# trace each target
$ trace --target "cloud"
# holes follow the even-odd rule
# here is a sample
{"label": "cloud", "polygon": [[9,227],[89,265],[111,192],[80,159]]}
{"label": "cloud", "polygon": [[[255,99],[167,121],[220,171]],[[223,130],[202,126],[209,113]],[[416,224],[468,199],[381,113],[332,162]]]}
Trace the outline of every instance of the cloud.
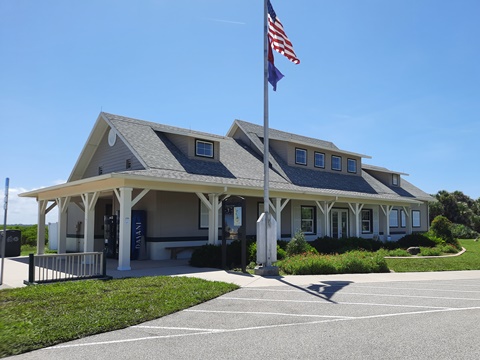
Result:
{"label": "cloud", "polygon": [[[38,202],[33,198],[18,197],[19,194],[33,190],[34,189],[27,189],[18,187],[20,188],[9,188],[7,215],[7,224],[11,225],[14,224],[37,224],[38,218]],[[46,223],[58,221],[58,214],[57,207],[54,207],[46,216]],[[2,225],[3,223],[3,217],[2,218]]]}
{"label": "cloud", "polygon": [[218,19],[210,18],[206,18],[206,20],[217,22],[227,23],[229,24],[242,25],[246,25],[246,23],[244,22],[235,21],[227,20]]}

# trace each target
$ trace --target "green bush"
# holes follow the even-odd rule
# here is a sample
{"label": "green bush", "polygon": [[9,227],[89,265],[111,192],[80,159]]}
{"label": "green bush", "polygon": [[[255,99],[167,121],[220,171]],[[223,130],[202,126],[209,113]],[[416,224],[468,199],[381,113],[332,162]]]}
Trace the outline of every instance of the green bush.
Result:
{"label": "green bush", "polygon": [[310,244],[320,253],[323,254],[329,254],[344,253],[349,251],[362,249],[369,251],[376,251],[385,246],[385,243],[379,240],[356,237],[341,238],[339,239],[328,237],[323,237],[315,240]]}
{"label": "green bush", "polygon": [[426,234],[420,233],[414,233],[412,234],[406,235],[392,244],[396,244],[398,248],[403,248],[405,249],[409,247],[434,247],[438,244],[428,236]]}
{"label": "green bush", "polygon": [[461,224],[452,224],[452,229],[451,227],[452,233],[454,238],[459,239],[474,239],[480,236],[480,234],[465,225]]}
{"label": "green bush", "polygon": [[191,257],[189,264],[196,267],[206,267],[221,268],[222,262],[221,246],[219,246],[208,244],[194,250]]}
{"label": "green bush", "polygon": [[316,249],[311,246],[306,240],[305,236],[303,232],[297,232],[295,235],[287,245],[286,248],[286,252],[287,256],[291,256],[304,253],[318,253]]}
{"label": "green bush", "polygon": [[410,256],[412,255],[405,250],[405,249],[404,249],[399,248],[390,250],[386,249],[382,249],[378,251],[378,252],[382,254],[382,256],[388,256],[401,257]]}
{"label": "green bush", "polygon": [[442,254],[442,250],[440,248],[436,247],[420,247],[420,256],[438,256]]}
{"label": "green bush", "polygon": [[434,235],[439,237],[449,243],[453,240],[452,226],[452,222],[445,217],[440,215],[434,218],[431,224],[431,226],[430,230]]}
{"label": "green bush", "polygon": [[[36,246],[37,244],[37,225],[9,225],[8,227],[7,225],[7,230],[20,230],[21,232],[21,245],[25,245]],[[48,228],[46,225],[45,230],[45,243],[48,244]]]}

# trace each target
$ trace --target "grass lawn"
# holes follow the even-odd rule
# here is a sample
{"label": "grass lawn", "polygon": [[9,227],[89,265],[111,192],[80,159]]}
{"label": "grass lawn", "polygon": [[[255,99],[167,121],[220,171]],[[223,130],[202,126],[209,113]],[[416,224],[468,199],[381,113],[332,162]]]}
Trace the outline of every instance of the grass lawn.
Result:
{"label": "grass lawn", "polygon": [[133,278],[104,281],[93,280],[32,286],[21,288],[0,290],[0,357],[18,354],[99,333],[120,329],[164,316],[206,301],[238,288],[237,285],[185,277],[172,277],[158,276],[154,277]]}
{"label": "grass lawn", "polygon": [[425,258],[419,257],[403,259],[386,259],[389,269],[398,272],[417,272],[440,271],[478,270],[480,270],[480,243],[472,240],[459,240],[461,245],[466,249],[466,252],[460,256],[441,258]]}

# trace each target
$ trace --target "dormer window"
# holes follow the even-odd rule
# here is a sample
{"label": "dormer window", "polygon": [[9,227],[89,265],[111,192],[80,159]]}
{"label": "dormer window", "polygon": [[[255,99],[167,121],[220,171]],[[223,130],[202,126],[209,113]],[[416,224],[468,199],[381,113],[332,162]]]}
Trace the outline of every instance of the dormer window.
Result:
{"label": "dormer window", "polygon": [[331,166],[332,170],[340,171],[342,170],[341,157],[332,155],[331,160]]}
{"label": "dormer window", "polygon": [[398,174],[392,174],[392,185],[395,186],[399,186],[400,181],[399,176]]}
{"label": "dormer window", "polygon": [[357,171],[357,161],[354,159],[348,159],[347,164],[347,171],[350,173],[356,173]]}
{"label": "dormer window", "polygon": [[296,148],[295,151],[295,163],[298,164],[303,165],[307,165],[307,150],[299,148]]}
{"label": "dormer window", "polygon": [[325,168],[325,153],[315,152],[314,157],[314,166],[317,167],[321,168]]}
{"label": "dormer window", "polygon": [[196,140],[196,153],[195,151],[196,156],[212,158],[214,157],[214,146],[213,142],[206,141],[200,140]]}

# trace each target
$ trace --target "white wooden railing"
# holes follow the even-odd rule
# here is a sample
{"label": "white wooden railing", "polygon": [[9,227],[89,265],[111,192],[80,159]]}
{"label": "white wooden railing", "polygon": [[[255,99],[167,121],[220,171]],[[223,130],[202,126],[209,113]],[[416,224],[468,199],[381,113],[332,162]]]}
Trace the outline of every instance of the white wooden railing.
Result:
{"label": "white wooden railing", "polygon": [[106,274],[106,261],[104,252],[89,252],[85,253],[51,254],[36,255],[29,254],[29,271],[28,280],[23,282],[28,285],[34,284],[84,279],[103,278],[109,278]]}

